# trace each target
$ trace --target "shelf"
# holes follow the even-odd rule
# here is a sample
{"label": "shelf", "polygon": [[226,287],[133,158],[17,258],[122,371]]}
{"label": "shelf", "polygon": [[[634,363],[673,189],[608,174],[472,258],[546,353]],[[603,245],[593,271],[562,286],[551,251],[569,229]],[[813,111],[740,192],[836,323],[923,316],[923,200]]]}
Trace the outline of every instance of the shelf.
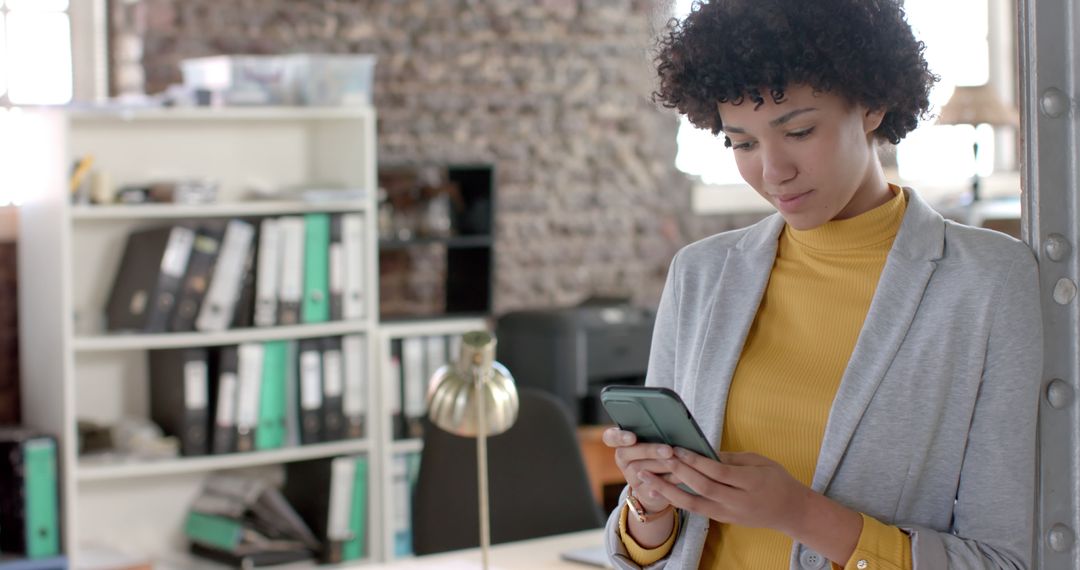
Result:
{"label": "shelf", "polygon": [[238,329],[215,332],[199,332],[140,334],[123,334],[88,336],[77,336],[74,341],[75,350],[85,352],[116,351],[196,347],[230,345],[248,342],[324,337],[367,332],[370,326],[367,321],[336,321],[327,323]]}
{"label": "shelf", "polygon": [[368,207],[367,201],[333,202],[254,201],[201,205],[154,204],[150,205],[84,206],[72,206],[71,211],[72,220],[128,220],[206,218],[227,217],[266,216],[311,213],[331,213],[365,211]]}
{"label": "shelf", "polygon": [[250,120],[273,121],[363,119],[374,117],[374,109],[368,106],[328,107],[277,106],[254,106],[250,107],[176,107],[112,108],[108,107],[92,108],[83,108],[73,107],[68,109],[68,115],[72,120],[87,121],[182,121],[186,122],[202,120],[209,121],[246,121]]}
{"label": "shelf", "polygon": [[171,458],[166,460],[94,465],[81,460],[77,472],[79,481],[100,481],[168,475],[196,473],[216,470],[240,468],[291,462],[365,452],[369,451],[370,445],[367,439],[359,439],[313,444],[269,451],[181,458]]}
{"label": "shelf", "polygon": [[418,238],[405,240],[391,239],[380,239],[379,244],[379,250],[391,250],[404,249],[411,247],[435,244],[441,244],[451,249],[458,248],[468,248],[491,247],[493,242],[491,235],[475,235],[471,236],[456,236],[444,238]]}
{"label": "shelf", "polygon": [[416,453],[421,451],[423,447],[423,440],[418,438],[413,439],[395,440],[391,446],[391,453],[395,455],[397,454],[410,453]]}
{"label": "shelf", "polygon": [[437,335],[460,334],[474,330],[489,330],[483,315],[472,318],[419,318],[403,320],[396,322],[383,321],[380,328],[384,335],[389,338],[396,338],[420,335]]}

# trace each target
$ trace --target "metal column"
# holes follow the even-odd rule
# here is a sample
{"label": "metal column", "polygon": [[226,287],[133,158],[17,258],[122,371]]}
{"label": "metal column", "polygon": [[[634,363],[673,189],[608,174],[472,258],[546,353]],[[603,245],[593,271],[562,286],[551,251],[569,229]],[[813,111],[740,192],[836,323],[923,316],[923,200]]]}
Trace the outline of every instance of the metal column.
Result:
{"label": "metal column", "polygon": [[1078,136],[1080,130],[1073,102],[1078,89],[1075,81],[1078,65],[1077,11],[1072,0],[1019,0],[1018,42],[1020,62],[1020,92],[1024,146],[1022,176],[1025,192],[1024,237],[1039,257],[1046,350],[1040,404],[1039,431],[1040,468],[1035,533],[1035,568],[1050,570],[1080,569],[1076,537],[1080,512],[1078,481],[1080,416],[1077,412],[1078,367],[1078,332],[1077,269],[1078,235],[1077,198]]}

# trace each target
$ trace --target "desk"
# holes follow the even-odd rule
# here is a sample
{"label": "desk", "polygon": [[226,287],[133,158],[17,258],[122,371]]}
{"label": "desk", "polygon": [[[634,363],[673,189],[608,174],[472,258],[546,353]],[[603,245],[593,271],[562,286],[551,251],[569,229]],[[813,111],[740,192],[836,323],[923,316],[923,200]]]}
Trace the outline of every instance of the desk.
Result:
{"label": "desk", "polygon": [[[491,570],[547,570],[552,569],[579,570],[598,569],[586,565],[560,560],[560,553],[569,550],[603,545],[604,529],[590,530],[517,542],[499,544],[491,547],[489,560]],[[479,570],[481,566],[481,558],[479,548],[418,557],[382,564],[348,567],[358,570]]]}
{"label": "desk", "polygon": [[603,506],[605,512],[612,510],[614,506],[604,488],[610,485],[616,485],[620,492],[625,483],[625,479],[615,463],[615,450],[604,444],[602,438],[603,431],[613,426],[604,425],[584,425],[578,427],[577,432],[579,444],[592,490],[597,503]]}

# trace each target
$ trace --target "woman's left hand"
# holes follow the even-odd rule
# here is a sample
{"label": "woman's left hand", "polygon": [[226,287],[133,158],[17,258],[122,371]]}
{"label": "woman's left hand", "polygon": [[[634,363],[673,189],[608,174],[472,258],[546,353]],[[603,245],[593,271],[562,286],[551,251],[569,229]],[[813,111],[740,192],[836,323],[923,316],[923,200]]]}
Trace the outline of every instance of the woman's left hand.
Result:
{"label": "woman's left hand", "polygon": [[[813,491],[795,479],[778,463],[756,453],[719,453],[720,463],[684,449],[677,449],[675,457],[668,459],[672,473],[666,478],[651,474],[647,475],[646,492],[656,492],[678,508],[696,513],[717,521],[748,527],[770,528],[792,535],[803,520],[809,498]],[[680,481],[697,492],[698,496],[686,492],[675,485]]]}

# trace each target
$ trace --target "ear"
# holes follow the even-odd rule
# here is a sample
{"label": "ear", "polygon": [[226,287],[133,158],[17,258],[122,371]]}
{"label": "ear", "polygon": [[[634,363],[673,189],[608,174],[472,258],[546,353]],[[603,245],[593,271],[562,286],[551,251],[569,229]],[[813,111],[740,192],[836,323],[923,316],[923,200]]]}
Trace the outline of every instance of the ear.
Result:
{"label": "ear", "polygon": [[876,130],[881,124],[883,120],[885,112],[883,109],[869,109],[864,111],[863,120],[863,126],[865,134],[869,134]]}

